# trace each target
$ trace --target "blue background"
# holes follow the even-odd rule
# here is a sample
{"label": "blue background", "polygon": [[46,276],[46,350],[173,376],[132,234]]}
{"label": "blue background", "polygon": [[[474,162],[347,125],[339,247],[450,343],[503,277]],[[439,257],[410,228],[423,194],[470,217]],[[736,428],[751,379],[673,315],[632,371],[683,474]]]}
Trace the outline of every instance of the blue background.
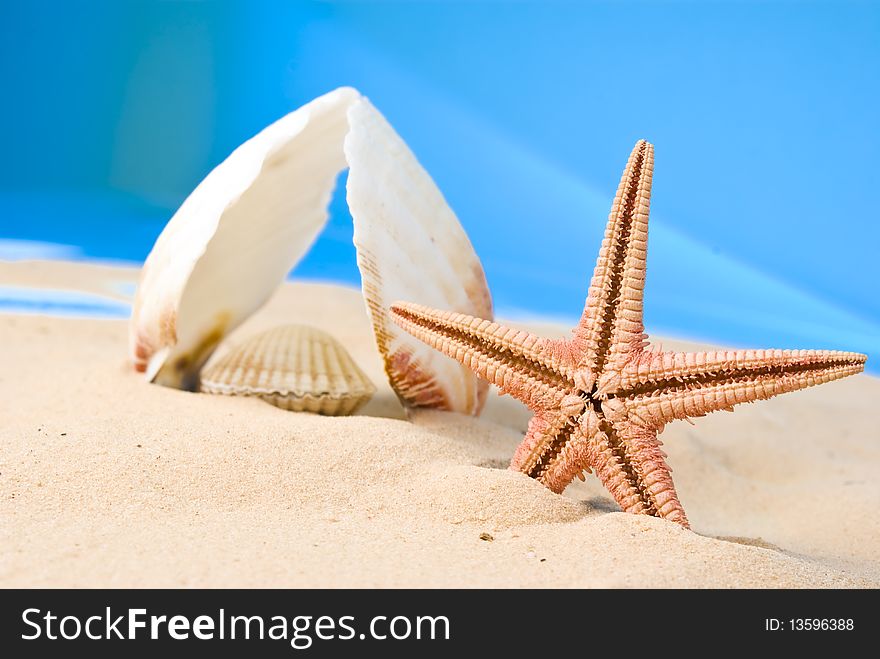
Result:
{"label": "blue background", "polygon": [[[286,112],[335,87],[350,84],[369,96],[414,150],[457,212],[484,263],[499,314],[578,317],[619,174],[636,139],[644,137],[657,145],[646,299],[648,331],[742,346],[839,348],[869,353],[874,373],[880,360],[878,185],[880,57],[880,5],[867,2],[436,3],[224,2],[3,2],[0,11],[0,132],[0,253],[10,258],[41,255],[142,262],[163,225],[192,188],[237,145]],[[344,197],[335,196],[330,226],[295,275],[356,282],[358,278]]]}

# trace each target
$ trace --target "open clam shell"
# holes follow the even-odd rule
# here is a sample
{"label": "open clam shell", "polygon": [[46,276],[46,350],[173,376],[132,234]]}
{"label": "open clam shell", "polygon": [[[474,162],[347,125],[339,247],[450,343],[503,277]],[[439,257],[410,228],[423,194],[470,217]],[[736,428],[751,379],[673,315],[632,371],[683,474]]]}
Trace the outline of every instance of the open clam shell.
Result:
{"label": "open clam shell", "polygon": [[341,88],[316,99],[274,123],[243,144],[211,172],[188,197],[160,235],[145,264],[134,303],[130,334],[131,356],[136,368],[159,385],[195,389],[200,370],[222,338],[261,306],[305,253],[327,222],[327,208],[338,173],[349,166],[347,198],[351,210],[364,296],[389,382],[405,405],[434,407],[475,414],[481,409],[487,389],[469,370],[415,340],[389,321],[388,306],[399,299],[491,319],[491,300],[482,267],[462,227],[431,179],[381,114],[353,88]]}
{"label": "open clam shell", "polygon": [[375,391],[374,385],[337,340],[323,331],[303,325],[287,325],[278,327],[253,337],[234,348],[204,369],[201,375],[200,390],[207,393],[242,396],[256,396],[280,408],[295,411],[305,411],[328,415],[350,415],[368,401]]}

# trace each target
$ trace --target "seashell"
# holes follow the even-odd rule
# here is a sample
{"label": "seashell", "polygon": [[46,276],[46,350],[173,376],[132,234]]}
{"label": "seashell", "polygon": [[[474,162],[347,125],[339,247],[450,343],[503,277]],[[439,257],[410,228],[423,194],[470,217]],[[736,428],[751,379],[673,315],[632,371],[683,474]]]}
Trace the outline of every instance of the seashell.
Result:
{"label": "seashell", "polygon": [[429,299],[437,301],[439,308],[457,310],[470,309],[493,316],[492,303],[482,266],[464,230],[437,187],[384,117],[364,101],[349,109],[350,131],[345,140],[345,152],[350,168],[347,185],[347,200],[354,222],[354,239],[364,295],[376,339],[391,386],[406,405],[452,410],[476,415],[481,411],[489,386],[459,363],[430,348],[391,321],[388,309],[396,300]]}
{"label": "seashell", "polygon": [[130,350],[135,367],[154,382],[178,388],[195,389],[200,370],[223,337],[261,307],[307,250],[327,222],[327,208],[338,173],[348,166],[347,198],[354,223],[354,234],[363,292],[375,337],[391,385],[405,405],[435,407],[472,414],[479,413],[488,389],[469,370],[413,339],[390,321],[387,309],[396,298],[492,319],[492,305],[482,266],[459,222],[426,171],[380,113],[353,88],[340,88],[316,99],[275,122],[238,148],[200,183],[167,224],[146,261],[134,303],[130,332]]}
{"label": "seashell", "polygon": [[280,408],[295,411],[304,411],[337,416],[352,414],[372,397],[375,387],[342,345],[330,335],[315,328],[301,325],[285,325],[259,334],[242,343],[204,369],[201,375],[200,390],[205,393],[258,397]]}
{"label": "seashell", "polygon": [[346,108],[360,96],[353,89],[339,89],[315,100],[279,120],[237,148],[198,185],[167,224],[147,258],[135,298],[130,329],[130,345],[135,368],[146,373],[149,380],[171,387],[194,389],[200,369],[222,338],[263,304],[294,265],[302,257],[327,221],[326,209],[338,172],[346,166],[341,144],[348,129]]}

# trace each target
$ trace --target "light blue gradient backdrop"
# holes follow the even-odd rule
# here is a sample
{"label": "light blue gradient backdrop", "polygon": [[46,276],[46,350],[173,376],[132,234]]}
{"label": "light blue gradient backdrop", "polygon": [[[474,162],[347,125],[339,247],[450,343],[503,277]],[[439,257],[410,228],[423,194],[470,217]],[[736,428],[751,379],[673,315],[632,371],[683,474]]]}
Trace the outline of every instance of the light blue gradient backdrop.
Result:
{"label": "light blue gradient backdrop", "polygon": [[[877,212],[880,84],[880,4],[867,2],[435,3],[286,3],[3,2],[0,12],[0,119],[4,156],[0,165],[0,240],[10,252],[142,261],[161,228],[189,191],[238,144],[287,111],[339,85],[353,85],[369,96],[411,146],[454,207],[481,257],[500,313],[577,318],[618,177],[633,143],[642,136],[657,145],[646,308],[648,330],[740,346],[821,347],[868,351],[875,374],[880,360],[880,232]],[[300,276],[357,282],[350,223],[342,196],[336,195],[330,227],[295,273]],[[69,245],[52,248],[22,240]]]}

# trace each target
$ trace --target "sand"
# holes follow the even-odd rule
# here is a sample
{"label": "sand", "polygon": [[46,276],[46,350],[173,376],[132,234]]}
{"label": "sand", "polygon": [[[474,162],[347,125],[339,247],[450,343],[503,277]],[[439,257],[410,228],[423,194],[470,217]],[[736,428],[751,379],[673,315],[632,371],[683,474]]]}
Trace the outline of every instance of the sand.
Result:
{"label": "sand", "polygon": [[[234,340],[283,322],[308,322],[339,337],[380,389],[359,417],[331,418],[282,411],[260,401],[182,392],[148,384],[127,365],[127,322],[0,313],[0,586],[229,587],[871,587],[880,586],[880,412],[880,379],[862,375],[696,420],[671,424],[662,435],[680,497],[693,525],[693,533],[661,519],[623,514],[593,477],[557,495],[505,467],[526,426],[529,413],[516,401],[493,393],[480,419],[442,412],[420,412],[408,421],[385,381],[358,290],[334,285],[286,283],[268,304],[233,335]],[[75,289],[119,297],[137,277],[137,270],[80,264],[22,262],[0,264],[0,284]],[[542,326],[540,331],[563,335],[567,328]],[[665,339],[664,346],[686,345]]]}

